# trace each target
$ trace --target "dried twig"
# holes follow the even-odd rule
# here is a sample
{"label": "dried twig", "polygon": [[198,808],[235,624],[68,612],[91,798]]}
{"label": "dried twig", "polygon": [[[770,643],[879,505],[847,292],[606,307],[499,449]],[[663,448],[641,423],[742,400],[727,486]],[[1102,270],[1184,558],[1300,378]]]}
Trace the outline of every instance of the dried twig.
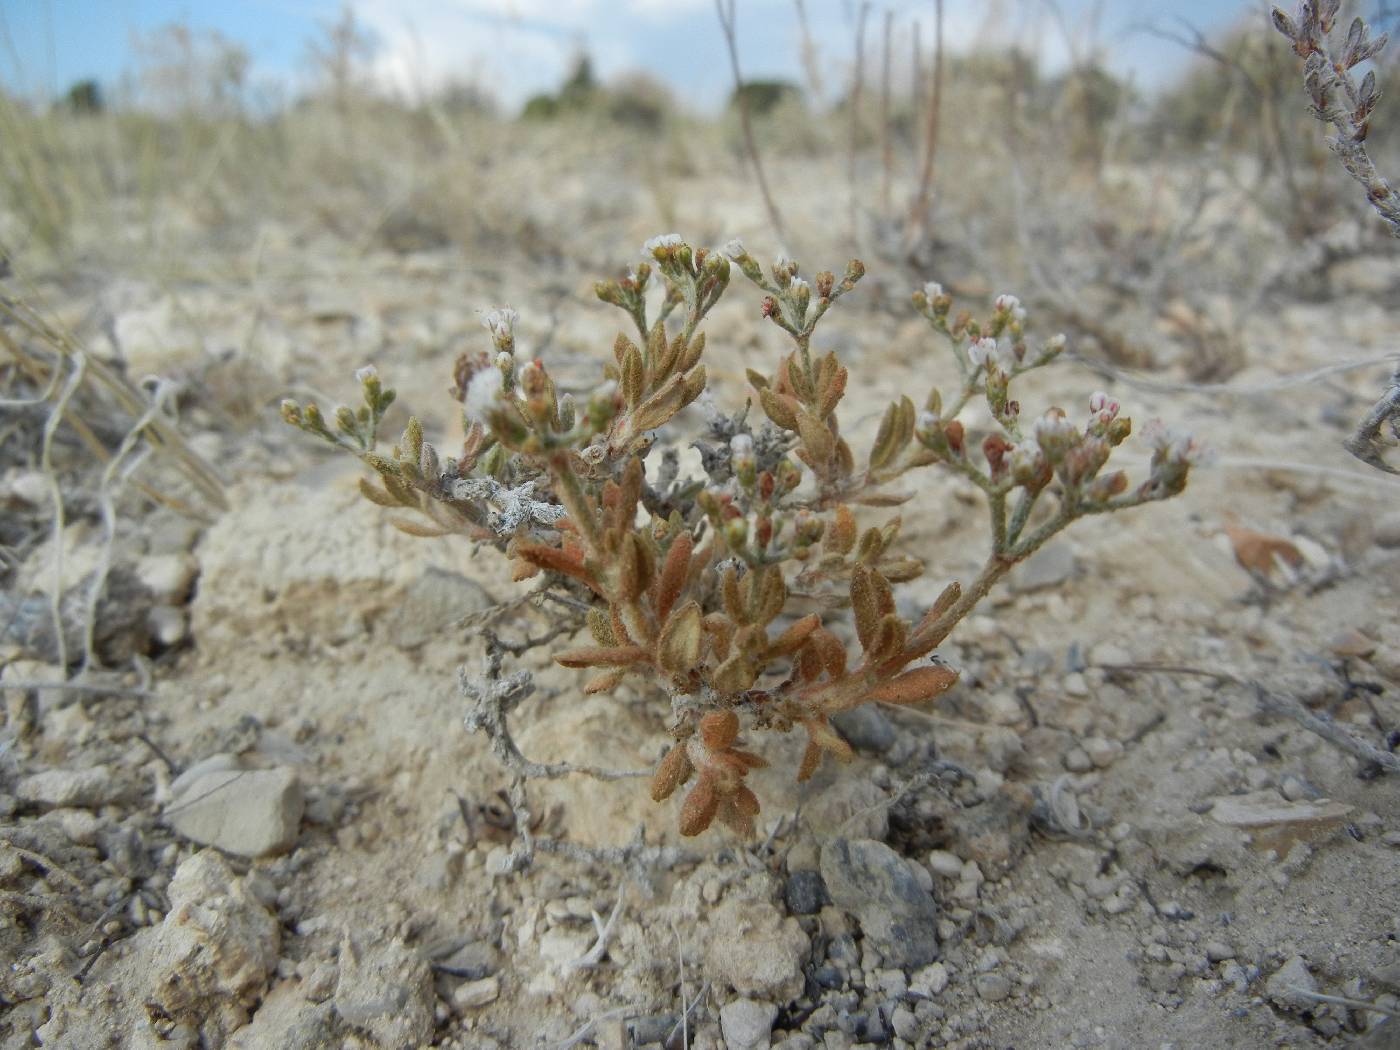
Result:
{"label": "dried twig", "polygon": [[736,21],[736,0],[715,0],[716,9],[727,48],[733,77],[741,127],[746,152],[753,169],[763,202],[773,229],[782,245],[790,245],[784,222],[772,195],[761,161],[753,131],[748,96],[744,89],[744,84],[739,64]]}
{"label": "dried twig", "polygon": [[1364,741],[1328,717],[1311,712],[1296,700],[1271,691],[1258,681],[1228,671],[1160,664],[1140,663],[1097,665],[1106,670],[1200,675],[1252,690],[1261,712],[1289,717],[1305,729],[1383,773],[1400,774],[1400,756]]}
{"label": "dried twig", "polygon": [[869,0],[865,0],[858,9],[855,32],[852,83],[849,99],[850,113],[850,134],[848,146],[848,179],[850,236],[852,245],[859,251],[859,230],[858,160],[864,75],[865,30],[870,8]]}
{"label": "dried twig", "polygon": [[1384,456],[1389,447],[1382,432],[1387,426],[1394,438],[1400,440],[1400,368],[1398,366],[1391,379],[1389,388],[1358,425],[1356,430],[1343,446],[1347,451],[1369,465],[1391,474],[1400,474],[1400,470],[1385,461]]}
{"label": "dried twig", "polygon": [[922,240],[926,232],[933,189],[941,110],[944,72],[944,0],[935,0],[935,42],[932,75],[932,89],[926,114],[923,162],[917,191],[911,204],[910,213],[909,242],[911,249]]}

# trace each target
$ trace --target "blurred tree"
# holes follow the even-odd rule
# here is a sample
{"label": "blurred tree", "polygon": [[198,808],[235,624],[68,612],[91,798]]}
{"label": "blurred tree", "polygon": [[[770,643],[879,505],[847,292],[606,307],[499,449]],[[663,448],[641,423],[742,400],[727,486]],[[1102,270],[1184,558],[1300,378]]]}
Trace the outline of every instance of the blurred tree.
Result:
{"label": "blurred tree", "polygon": [[102,91],[99,83],[92,79],[85,79],[73,83],[65,94],[62,104],[73,113],[85,115],[95,115],[104,111],[105,105]]}

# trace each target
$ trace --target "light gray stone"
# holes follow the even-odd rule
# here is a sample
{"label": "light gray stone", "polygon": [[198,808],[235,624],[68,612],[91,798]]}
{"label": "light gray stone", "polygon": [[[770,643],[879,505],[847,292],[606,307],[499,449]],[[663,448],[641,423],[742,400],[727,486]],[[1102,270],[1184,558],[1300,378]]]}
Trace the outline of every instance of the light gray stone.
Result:
{"label": "light gray stone", "polygon": [[1305,959],[1296,954],[1286,961],[1266,982],[1265,991],[1269,998],[1281,1008],[1294,1011],[1309,1010],[1316,1006],[1316,1001],[1308,997],[1308,993],[1317,993],[1318,987]]}
{"label": "light gray stone", "polygon": [[99,765],[87,769],[73,770],[52,769],[22,777],[15,785],[14,794],[23,801],[38,805],[58,808],[77,807],[97,807],[117,800],[121,793],[109,767]]}
{"label": "light gray stone", "polygon": [[775,1004],[744,998],[731,1001],[722,1007],[720,1013],[721,1030],[729,1050],[767,1050],[770,1045],[770,1034],[779,1009]]}
{"label": "light gray stone", "polygon": [[297,775],[290,769],[253,770],[213,769],[187,781],[166,807],[165,820],[177,833],[193,841],[245,857],[255,857],[287,850],[295,842],[304,810],[304,794]]}

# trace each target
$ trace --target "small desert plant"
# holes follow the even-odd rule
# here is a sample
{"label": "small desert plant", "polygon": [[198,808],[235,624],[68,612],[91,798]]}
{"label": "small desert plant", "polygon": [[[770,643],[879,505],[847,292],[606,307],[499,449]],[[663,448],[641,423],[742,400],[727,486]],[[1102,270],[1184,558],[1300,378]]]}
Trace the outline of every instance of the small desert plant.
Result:
{"label": "small desert plant", "polygon": [[[913,304],[949,349],[960,378],[947,394],[932,389],[920,408],[907,396],[888,406],[869,450],[858,459],[837,421],[849,375],[836,353],[813,350],[814,331],[830,309],[854,289],[866,271],[859,260],[808,280],[783,256],[766,270],[737,242],[710,252],[670,235],[650,240],[636,270],[596,285],[598,297],[627,313],[636,336],[618,335],[603,384],[586,397],[560,396],[543,363],[519,359],[512,310],[484,314],[494,350],[458,360],[454,391],[462,403],[465,442],[451,459],[426,442],[415,418],[388,452],[377,450],[377,429],[394,396],[372,367],[359,372],[363,404],[323,413],[315,404],[283,403],[286,421],[360,457],[378,476],[361,489],[375,504],[422,513],[400,527],[419,535],[463,534],[493,544],[512,561],[516,578],[536,577],[585,607],[590,643],[557,653],[559,664],[591,672],[584,692],[607,693],[629,678],[652,682],[669,696],[673,743],[654,771],[650,793],[659,802],[693,779],[679,816],[683,835],[700,833],[716,820],[747,834],[760,807],[745,775],[765,761],[740,743],[741,728],[807,735],[797,778],[810,778],[826,753],[847,761],[852,749],[830,724],[833,715],[870,703],[912,704],[938,697],[959,675],[931,654],[999,579],[1072,521],[1173,496],[1182,490],[1198,450],[1191,440],[1155,426],[1149,475],[1136,485],[1106,464],[1133,428],[1113,400],[1095,393],[1078,421],[1056,407],[1032,417],[1011,394],[1015,379],[1058,358],[1064,337],[1032,343],[1018,299],[1000,295],[984,318],[953,312],[951,298],[935,283],[913,294]],[[900,518],[861,524],[855,508],[890,508],[910,498],[894,486],[913,472],[936,466],[983,490],[990,510],[991,550],[978,576],[965,588],[955,582],[913,623],[897,613],[893,586],[921,575],[923,562],[899,550]],[[681,478],[675,448],[665,450],[649,476],[644,463],[677,415],[707,392],[702,323],[728,286],[734,266],[762,292],[760,310],[793,345],[768,371],[747,370],[763,419],[711,410],[699,443],[703,477]],[[992,423],[980,434],[959,418],[974,400],[984,401]],[[497,752],[523,776],[528,765],[498,727]],[[492,686],[504,705],[518,700],[526,686],[512,677]],[[846,608],[859,652],[850,652],[842,614],[807,610]],[[478,683],[467,688],[478,699],[490,691]]]}

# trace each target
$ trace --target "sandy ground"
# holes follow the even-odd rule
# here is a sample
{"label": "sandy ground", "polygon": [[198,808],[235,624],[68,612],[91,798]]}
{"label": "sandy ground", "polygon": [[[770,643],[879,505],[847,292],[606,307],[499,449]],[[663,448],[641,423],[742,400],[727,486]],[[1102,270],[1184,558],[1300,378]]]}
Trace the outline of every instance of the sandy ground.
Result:
{"label": "sandy ground", "polygon": [[[610,348],[617,318],[590,297],[590,280],[631,263],[659,220],[620,190],[587,213],[580,188],[558,183],[536,212],[588,215],[575,250],[541,260],[526,248],[341,251],[295,231],[270,231],[252,256],[211,250],[183,279],[112,267],[98,280],[40,279],[46,304],[102,355],[114,334],[133,377],[158,370],[188,384],[184,428],[225,482],[229,509],[197,522],[126,498],[113,561],[138,581],[124,601],[134,639],[111,662],[148,654],[149,688],[127,674],[124,695],[8,687],[0,775],[0,1047],[98,1047],[730,1047],[1283,1047],[1400,1045],[1388,1013],[1400,1004],[1400,783],[1285,718],[1262,715],[1253,690],[1211,672],[1262,682],[1382,748],[1400,726],[1400,486],[1349,459],[1338,446],[1375,391],[1379,368],[1250,396],[1156,391],[1067,362],[1025,384],[1024,402],[1073,408],[1105,385],[1139,423],[1160,415],[1193,431],[1217,452],[1178,501],[1076,526],[988,601],[941,650],[964,677],[931,711],[873,711],[846,728],[859,757],[797,788],[794,741],[764,739],[759,839],[675,837],[676,801],[656,806],[635,783],[554,782],[529,789],[538,829],[593,846],[626,843],[636,831],[685,853],[633,880],[618,866],[542,854],[524,874],[498,872],[513,833],[504,772],[463,724],[456,668],[480,666],[482,641],[460,618],[525,593],[489,549],[402,535],[355,492],[356,471],[279,422],[279,397],[348,397],[353,369],[372,360],[446,447],[455,439],[446,391],[455,354],[487,346],[473,310],[508,302],[521,311],[520,341],[568,387],[587,389]],[[1391,346],[1392,269],[1362,259],[1323,302],[1274,301],[1231,329],[1241,345],[1234,389]],[[904,302],[913,274],[870,257],[871,282],[835,310],[823,336],[853,368],[845,427],[861,448],[890,397],[952,378],[940,346]],[[513,717],[529,756],[644,768],[662,753],[665,706],[635,689],[584,699],[577,678],[535,649],[520,659],[539,686]],[[986,543],[981,504],[953,478],[932,475],[903,508],[903,544],[929,567],[900,597],[911,612],[975,569]],[[782,345],[738,279],[711,322],[707,358],[721,406],[742,404],[744,366],[769,366]],[[762,216],[737,181],[673,201],[677,228],[719,242],[736,232],[765,256]],[[1302,561],[1258,578],[1237,563],[1227,523],[1289,541]],[[14,458],[0,473],[3,512],[41,519],[48,498],[31,464]],[[78,584],[95,563],[100,527],[80,506],[66,530],[66,578]],[[10,633],[0,685],[57,678],[57,669]],[[52,547],[45,541],[9,577],[13,599],[40,594],[52,576]],[[840,839],[864,849],[863,903],[840,906]],[[524,605],[496,625],[506,639],[544,633],[546,613]],[[1156,379],[1179,382],[1190,372],[1165,326],[1142,340],[1167,346]],[[835,231],[814,236],[807,268],[838,267],[847,250]],[[939,759],[965,768],[969,781],[934,777]]]}

